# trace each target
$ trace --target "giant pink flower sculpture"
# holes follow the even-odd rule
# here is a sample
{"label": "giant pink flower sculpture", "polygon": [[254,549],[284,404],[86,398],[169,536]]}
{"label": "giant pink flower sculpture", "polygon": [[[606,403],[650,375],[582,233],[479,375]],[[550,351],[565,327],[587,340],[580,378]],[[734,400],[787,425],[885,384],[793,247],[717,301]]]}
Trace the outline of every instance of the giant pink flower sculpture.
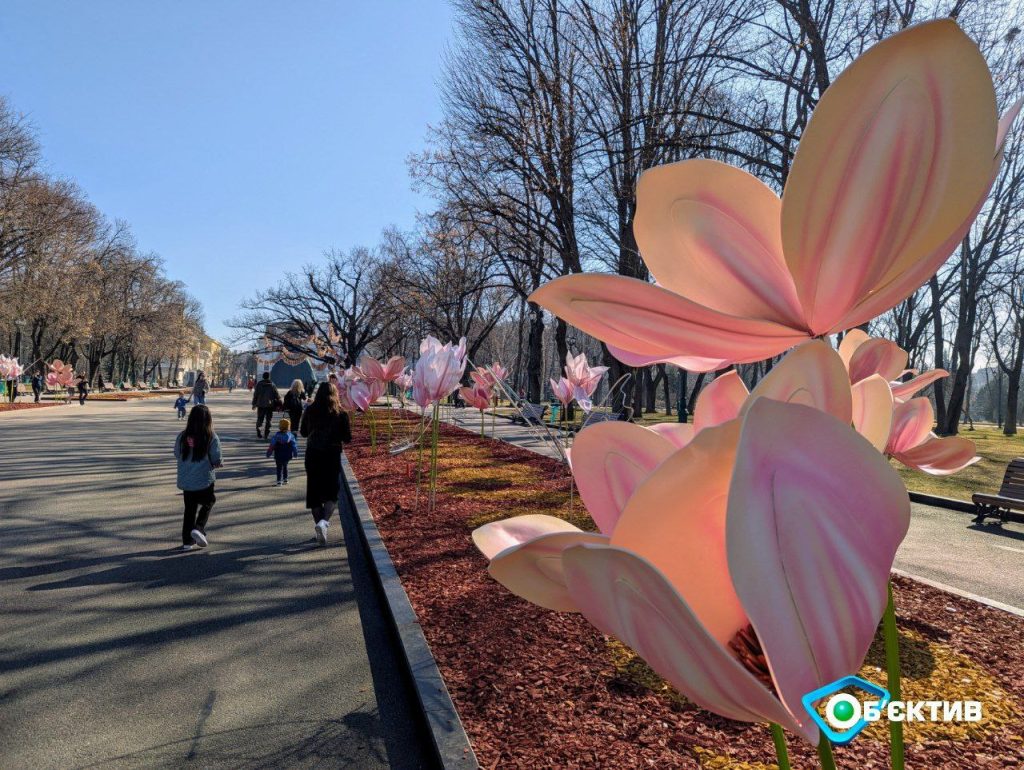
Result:
{"label": "giant pink flower sculpture", "polygon": [[556,611],[579,611],[595,626],[632,647],[651,667],[696,704],[734,720],[775,722],[816,744],[819,732],[799,701],[804,694],[860,668],[886,605],[888,576],[895,553],[909,526],[909,500],[897,474],[868,442],[831,414],[802,405],[757,397],[740,417],[705,429],[680,451],[652,431],[622,423],[605,423],[582,431],[573,450],[573,476],[600,532],[584,532],[557,518],[533,515],[485,525],[473,533],[474,541],[490,562],[490,574],[520,597]]}
{"label": "giant pink flower sculpture", "polygon": [[559,278],[539,288],[530,299],[573,325],[607,343],[615,356],[631,366],[668,361],[697,372],[771,357],[807,339],[852,328],[890,309],[922,285],[959,245],[984,202],[999,170],[1005,137],[1021,106],[1018,102],[999,122],[992,78],[978,47],[949,19],[913,26],[875,45],[845,70],[822,96],[803,134],[781,198],[748,172],[712,160],[688,160],[649,169],[639,181],[634,232],[641,254],[658,285],[622,276],[583,273]]}
{"label": "giant pink flower sculpture", "polygon": [[386,384],[396,381],[398,377],[402,375],[405,365],[405,357],[393,356],[384,364],[370,356],[364,354],[356,368],[361,376],[367,380],[375,380]]}
{"label": "giant pink flower sculpture", "polygon": [[69,387],[74,383],[75,379],[74,367],[69,364],[65,364],[61,359],[55,359],[49,366],[49,371],[46,376],[46,382],[49,387],[56,388],[64,388]]}
{"label": "giant pink flower sculpture", "polygon": [[466,352],[466,339],[462,338],[458,346],[448,343],[443,345],[435,338],[428,336],[421,343],[420,356],[415,365],[413,375],[413,396],[416,403],[422,408],[441,401],[458,388],[467,363]]}

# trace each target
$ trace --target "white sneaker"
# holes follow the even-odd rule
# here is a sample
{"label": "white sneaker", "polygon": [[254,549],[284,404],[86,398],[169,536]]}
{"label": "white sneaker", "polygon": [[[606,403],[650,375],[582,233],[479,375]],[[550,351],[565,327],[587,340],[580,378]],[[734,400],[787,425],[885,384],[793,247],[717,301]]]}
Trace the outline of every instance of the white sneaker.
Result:
{"label": "white sneaker", "polygon": [[191,544],[184,544],[175,549],[176,552],[187,552],[193,550],[195,546]]}
{"label": "white sneaker", "polygon": [[208,546],[208,541],[206,537],[202,532],[197,529],[193,529],[191,532],[191,536],[194,544],[200,548]]}
{"label": "white sneaker", "polygon": [[281,480],[277,480],[276,482],[276,486],[282,486],[283,482]]}
{"label": "white sneaker", "polygon": [[315,526],[315,533],[317,541],[320,545],[327,545],[327,540],[326,533],[329,523],[324,520],[320,520]]}

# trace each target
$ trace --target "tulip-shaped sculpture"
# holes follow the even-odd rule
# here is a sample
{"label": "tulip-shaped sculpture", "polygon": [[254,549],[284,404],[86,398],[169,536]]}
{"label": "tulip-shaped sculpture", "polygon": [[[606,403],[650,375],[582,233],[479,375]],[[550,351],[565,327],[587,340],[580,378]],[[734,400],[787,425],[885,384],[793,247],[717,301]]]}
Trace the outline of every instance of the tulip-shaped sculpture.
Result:
{"label": "tulip-shaped sculpture", "polygon": [[439,417],[440,403],[458,388],[467,363],[466,348],[466,338],[461,338],[457,346],[451,343],[443,344],[431,335],[421,341],[419,358],[414,366],[412,387],[414,400],[421,409],[421,422],[417,480],[417,501],[422,472],[423,436],[423,423],[428,407],[433,409],[428,505],[428,510],[432,510],[436,499],[437,461],[437,450],[439,438]]}
{"label": "tulip-shaped sculpture", "polygon": [[582,431],[573,450],[573,474],[600,532],[584,532],[557,518],[530,515],[486,525],[473,532],[474,542],[490,560],[489,573],[510,590],[529,601],[554,610],[580,612],[598,628],[631,646],[652,668],[695,703],[731,719],[774,723],[818,745],[819,731],[801,705],[801,696],[859,669],[887,604],[887,585],[894,555],[909,526],[910,504],[897,474],[870,443],[834,416],[807,406],[755,397],[742,416],[705,429],[680,451],[655,432],[623,423],[600,424]]}

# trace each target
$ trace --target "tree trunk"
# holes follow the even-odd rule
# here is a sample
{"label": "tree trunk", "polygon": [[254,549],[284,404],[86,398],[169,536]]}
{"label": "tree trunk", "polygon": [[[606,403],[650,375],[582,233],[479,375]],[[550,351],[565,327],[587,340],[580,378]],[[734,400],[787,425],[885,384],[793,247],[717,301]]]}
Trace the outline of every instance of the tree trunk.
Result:
{"label": "tree trunk", "polygon": [[1003,433],[1008,436],[1017,435],[1019,394],[1022,370],[1024,370],[1024,317],[1018,325],[1017,332],[1018,337],[1012,366],[1008,376],[1006,407],[1006,412]]}
{"label": "tree trunk", "polygon": [[539,403],[541,399],[542,362],[544,324],[543,311],[537,304],[530,303],[531,318],[528,342],[526,386],[527,400],[532,403]]}
{"label": "tree trunk", "polygon": [[672,416],[672,407],[670,383],[670,379],[667,370],[666,364],[659,364],[658,367],[662,382],[665,404],[665,412],[666,416]]}
{"label": "tree trunk", "polygon": [[[934,351],[934,368],[939,369],[944,369],[944,337],[942,319],[942,305],[939,285],[937,276],[932,276],[929,282],[933,321]],[[933,384],[935,404],[936,423],[940,431],[946,420],[945,383],[943,379],[937,379]]]}

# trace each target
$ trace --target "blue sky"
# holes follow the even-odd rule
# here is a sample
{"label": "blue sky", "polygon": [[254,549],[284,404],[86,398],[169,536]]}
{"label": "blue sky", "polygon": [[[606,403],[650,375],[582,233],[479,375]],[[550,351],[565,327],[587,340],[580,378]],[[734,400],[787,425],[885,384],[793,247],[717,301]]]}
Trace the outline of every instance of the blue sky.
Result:
{"label": "blue sky", "polygon": [[243,0],[4,0],[0,21],[0,90],[37,127],[51,172],[76,179],[103,213],[130,221],[141,247],[161,254],[171,277],[184,281],[205,306],[207,331],[218,338],[229,335],[222,322],[234,313],[239,300],[332,248],[374,243],[385,225],[411,226],[416,211],[430,207],[429,200],[410,191],[406,158],[423,147],[428,125],[441,117],[438,90],[442,53],[451,32],[451,12],[444,0],[297,0],[288,2]]}

